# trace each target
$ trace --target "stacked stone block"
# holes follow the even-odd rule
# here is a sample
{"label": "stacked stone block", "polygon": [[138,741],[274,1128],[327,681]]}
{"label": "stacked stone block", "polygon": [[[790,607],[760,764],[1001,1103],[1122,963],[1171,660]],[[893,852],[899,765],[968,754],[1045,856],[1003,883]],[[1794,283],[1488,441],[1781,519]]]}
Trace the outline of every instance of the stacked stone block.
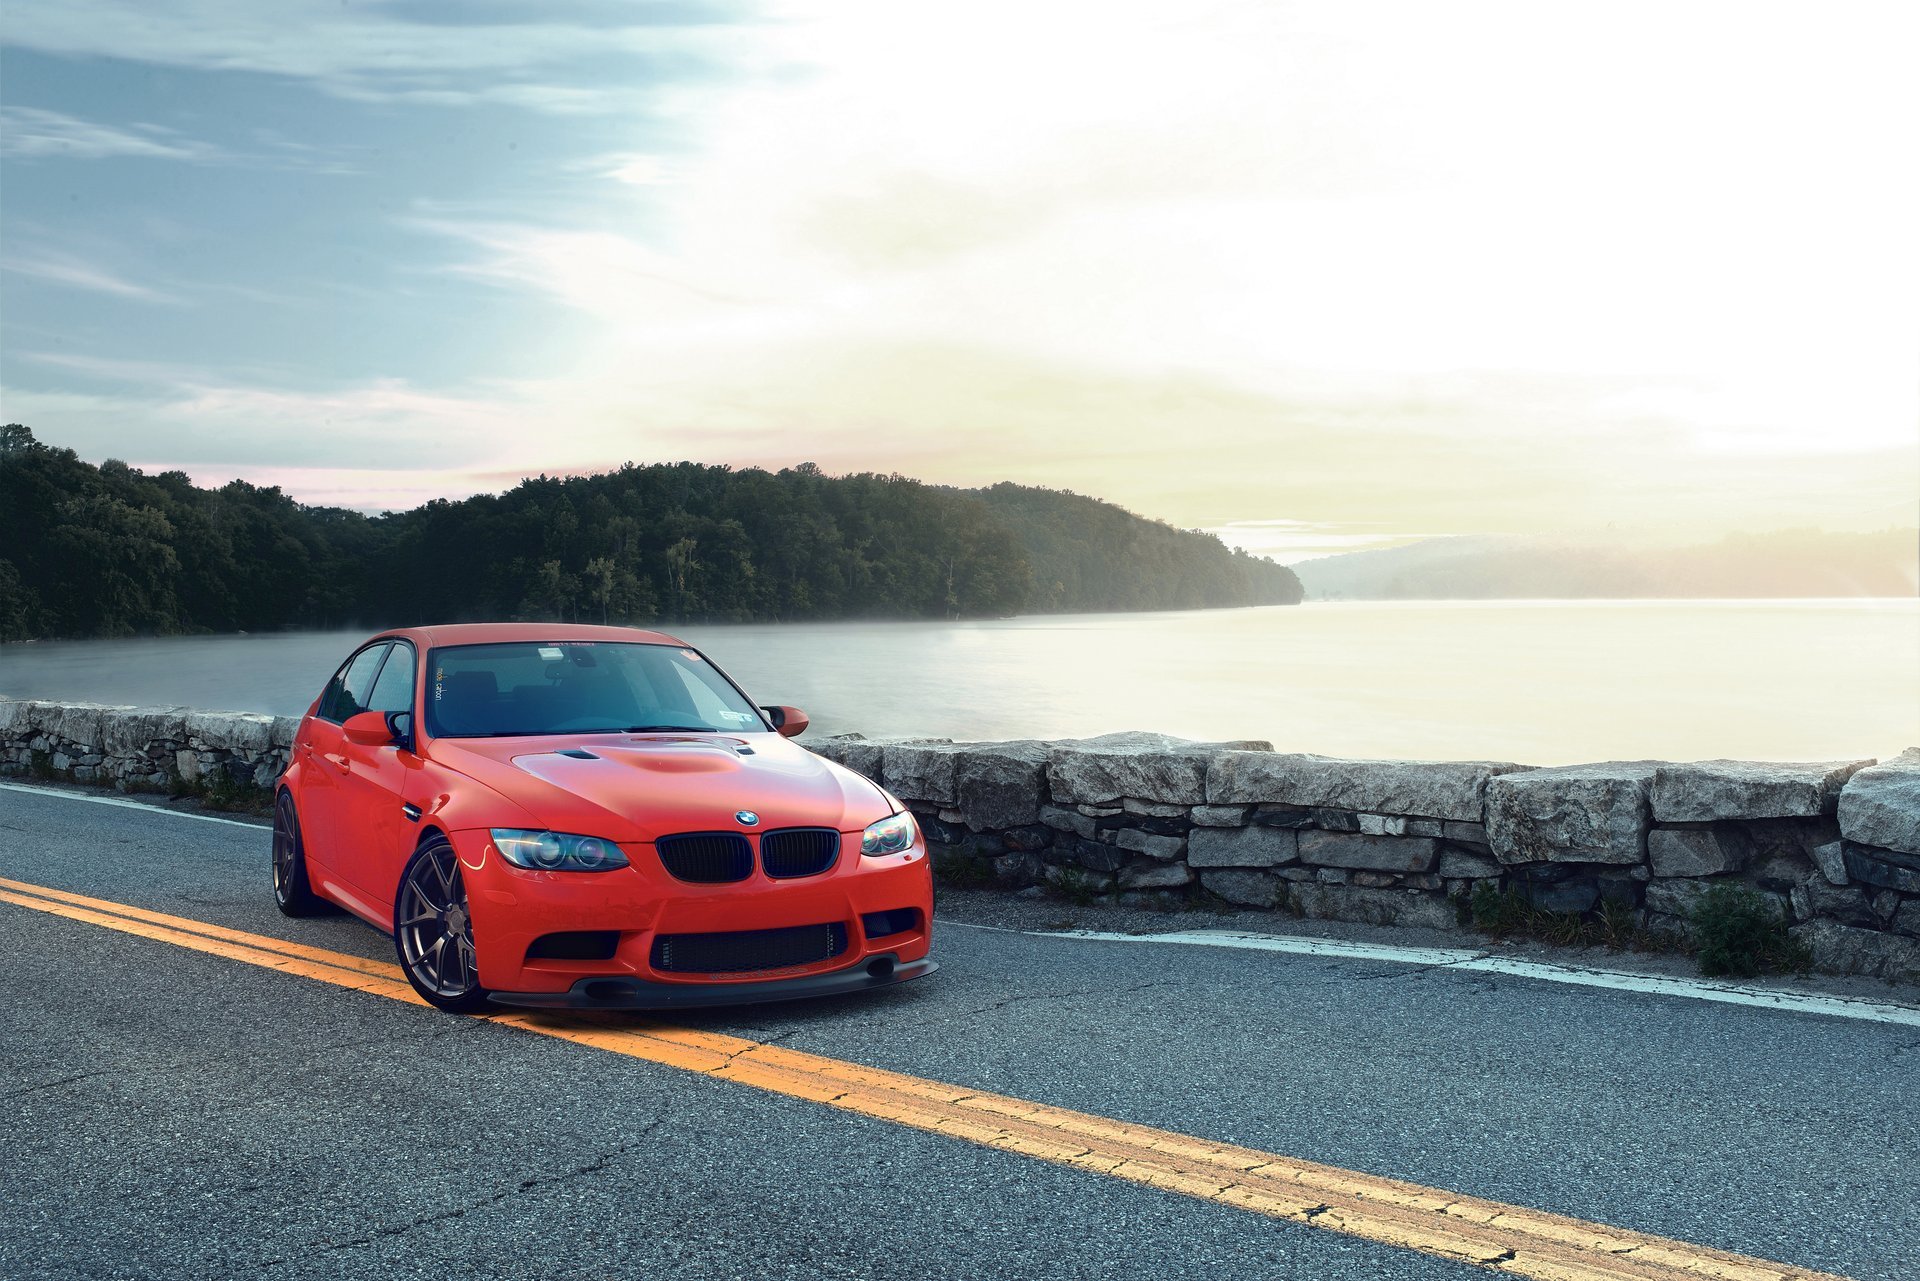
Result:
{"label": "stacked stone block", "polygon": [[1634,761],[1538,769],[1510,762],[1369,761],[1274,752],[1266,743],[1199,743],[1154,734],[1129,733],[1065,742],[956,743],[946,740],[840,738],[815,743],[813,749],[877,780],[916,813],[939,852],[987,859],[1001,885],[1073,884],[1079,891],[1125,903],[1182,897],[1198,887],[1234,904],[1319,918],[1444,929],[1460,929],[1458,905],[1482,886],[1518,895],[1541,910],[1586,914],[1606,904],[1665,932],[1686,935],[1692,909],[1715,884],[1738,884],[1776,902],[1820,968],[1920,982],[1920,748],[1878,767],[1866,760],[1802,764]]}
{"label": "stacked stone block", "polygon": [[63,780],[114,787],[124,791],[162,791],[201,786],[223,779],[230,785],[268,789],[287,765],[298,718],[166,708],[0,700],[0,773],[18,776],[43,771]]}

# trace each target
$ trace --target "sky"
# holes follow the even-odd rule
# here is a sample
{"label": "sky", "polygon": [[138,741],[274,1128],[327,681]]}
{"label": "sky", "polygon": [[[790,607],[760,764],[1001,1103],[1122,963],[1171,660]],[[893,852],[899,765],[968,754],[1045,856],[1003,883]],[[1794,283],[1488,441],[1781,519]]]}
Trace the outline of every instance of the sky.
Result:
{"label": "sky", "polygon": [[1730,530],[1912,526],[1920,509],[1920,234],[1920,10],[1905,2],[1303,3],[669,3],[404,0],[13,0],[0,18],[0,415],[88,458],[280,486],[300,499],[376,510],[510,486],[519,478],[661,460],[894,472],[957,486],[1008,480],[1074,489],[1286,559],[1452,533],[1708,539]]}

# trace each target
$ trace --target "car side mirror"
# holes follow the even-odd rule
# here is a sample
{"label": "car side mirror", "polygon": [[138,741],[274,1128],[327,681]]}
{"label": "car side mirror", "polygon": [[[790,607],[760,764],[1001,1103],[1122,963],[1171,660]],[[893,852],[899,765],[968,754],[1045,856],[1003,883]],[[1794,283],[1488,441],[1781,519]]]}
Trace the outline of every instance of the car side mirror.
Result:
{"label": "car side mirror", "polygon": [[344,735],[351,743],[367,746],[383,746],[393,743],[396,737],[385,712],[365,711],[347,718],[342,727]]}
{"label": "car side mirror", "polygon": [[414,718],[412,711],[385,712],[386,725],[393,742],[410,751],[414,748],[413,722]]}
{"label": "car side mirror", "polygon": [[799,736],[807,729],[810,722],[806,714],[798,708],[790,706],[776,705],[763,708],[777,732],[783,737],[792,738]]}

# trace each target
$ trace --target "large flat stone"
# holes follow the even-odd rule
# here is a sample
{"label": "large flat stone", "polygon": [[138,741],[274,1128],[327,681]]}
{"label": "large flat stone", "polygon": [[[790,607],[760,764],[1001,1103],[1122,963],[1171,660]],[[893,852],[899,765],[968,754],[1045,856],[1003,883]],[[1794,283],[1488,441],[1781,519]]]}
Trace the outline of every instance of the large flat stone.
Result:
{"label": "large flat stone", "polygon": [[103,748],[109,753],[122,755],[144,754],[151,743],[184,740],[186,713],[181,709],[149,707],[113,709],[102,717]]}
{"label": "large flat stone", "polygon": [[1178,836],[1156,834],[1134,828],[1124,828],[1117,831],[1114,842],[1121,849],[1143,854],[1158,860],[1177,860],[1185,849],[1185,839]]}
{"label": "large flat stone", "polygon": [[1832,885],[1822,876],[1814,873],[1792,888],[1789,896],[1795,918],[1800,921],[1826,919],[1861,928],[1876,928],[1878,923],[1866,893],[1857,887]]}
{"label": "large flat stone", "polygon": [[1420,874],[1433,868],[1437,857],[1437,842],[1434,838],[1376,836],[1353,833],[1306,830],[1298,833],[1298,849],[1301,862],[1317,866]]}
{"label": "large flat stone", "polygon": [[[1701,880],[1687,879],[1655,880],[1648,885],[1645,894],[1645,906],[1649,911],[1681,918],[1688,918],[1715,883]],[[1730,884],[1735,882],[1724,881],[1717,884]]]}
{"label": "large flat stone", "polygon": [[31,704],[23,700],[0,698],[0,740],[24,736],[24,731],[31,723]]}
{"label": "large flat stone", "polygon": [[809,741],[805,745],[809,751],[864,776],[884,787],[882,760],[885,741],[870,740],[859,734],[848,734]]}
{"label": "large flat stone", "polygon": [[104,725],[107,715],[127,709],[91,703],[76,703],[52,704],[43,715],[42,728],[51,736],[64,741],[97,749],[104,744]]}
{"label": "large flat stone", "polygon": [[1443,842],[1439,852],[1438,874],[1444,878],[1455,879],[1488,879],[1500,876],[1504,867],[1489,855],[1484,855],[1474,850]]}
{"label": "large flat stone", "polygon": [[881,768],[885,787],[902,801],[930,803],[945,808],[958,804],[957,769],[961,747],[948,740],[904,740],[886,742],[882,749]]}
{"label": "large flat stone", "polygon": [[1038,821],[1045,790],[1044,772],[1048,756],[1048,746],[1031,739],[996,743],[961,745],[954,768],[958,807],[970,825],[980,830],[995,830],[1028,825]]}
{"label": "large flat stone", "polygon": [[1269,868],[1296,862],[1298,857],[1297,834],[1294,829],[1252,826],[1236,828],[1195,828],[1188,837],[1187,863],[1196,868]]}
{"label": "large flat stone", "polygon": [[1193,874],[1184,864],[1176,863],[1129,864],[1121,869],[1118,876],[1119,886],[1124,889],[1158,889],[1177,888],[1191,883],[1194,878]]}
{"label": "large flat stone", "polygon": [[1094,839],[1098,830],[1097,819],[1081,814],[1078,810],[1050,804],[1040,806],[1039,821],[1056,830],[1073,833],[1079,837],[1090,840]]}
{"label": "large flat stone", "polygon": [[1854,928],[1833,921],[1816,920],[1791,927],[1790,936],[1808,946],[1814,969],[1833,973],[1867,975],[1897,982],[1920,983],[1920,940],[1880,931]]}
{"label": "large flat stone", "polygon": [[1210,868],[1202,869],[1198,874],[1201,885],[1207,890],[1236,905],[1265,908],[1275,907],[1281,900],[1284,882],[1270,873],[1246,868]]}
{"label": "large flat stone", "polygon": [[1892,760],[1855,772],[1842,789],[1837,807],[1842,835],[1851,842],[1920,855],[1920,748],[1909,748]]}
{"label": "large flat stone", "polygon": [[1304,883],[1293,886],[1293,903],[1308,918],[1363,922],[1371,924],[1456,931],[1461,927],[1453,904],[1441,894],[1411,890],[1311,883]]}
{"label": "large flat stone", "polygon": [[1527,767],[1505,762],[1437,762],[1360,760],[1301,754],[1262,752],[1225,752],[1215,758],[1207,778],[1207,801],[1212,804],[1263,803],[1480,822],[1488,778]]}
{"label": "large flat stone", "polygon": [[1553,861],[1635,864],[1644,862],[1650,814],[1648,791],[1659,762],[1641,761],[1556,767],[1495,776],[1488,781],[1486,826],[1491,847],[1504,864]]}
{"label": "large flat stone", "polygon": [[1261,750],[1269,745],[1253,741],[1205,743],[1145,732],[1127,732],[1052,744],[1046,774],[1054,800],[1064,804],[1114,805],[1126,798],[1184,806],[1204,803],[1209,762],[1223,751],[1239,749]]}
{"label": "large flat stone", "polygon": [[1881,888],[1920,894],[1920,855],[1844,842],[1843,847],[1844,866],[1850,880]]}
{"label": "large flat stone", "polygon": [[231,712],[190,712],[185,715],[184,729],[187,737],[211,748],[246,754],[260,754],[271,750],[274,718],[263,714]]}
{"label": "large flat stone", "polygon": [[1857,771],[1874,763],[1871,759],[1817,763],[1771,763],[1719,760],[1661,765],[1654,773],[1651,794],[1652,815],[1659,822],[1708,822],[1721,820],[1819,816],[1832,812],[1844,784]]}
{"label": "large flat stone", "polygon": [[1751,853],[1751,843],[1736,829],[1689,828],[1683,829],[1655,827],[1647,836],[1649,863],[1654,877],[1689,877],[1710,876],[1737,870],[1745,865]]}

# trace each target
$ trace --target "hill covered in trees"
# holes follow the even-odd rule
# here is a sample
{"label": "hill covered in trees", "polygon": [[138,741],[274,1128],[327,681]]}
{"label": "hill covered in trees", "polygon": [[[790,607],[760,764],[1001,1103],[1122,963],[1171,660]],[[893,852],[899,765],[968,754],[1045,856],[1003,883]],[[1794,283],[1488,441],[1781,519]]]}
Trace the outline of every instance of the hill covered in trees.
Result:
{"label": "hill covered in trees", "polygon": [[684,463],[629,466],[589,477],[528,479],[509,491],[380,515],[299,504],[277,489],[237,482],[205,490],[177,470],[150,475],[112,459],[96,467],[14,425],[0,428],[0,639],[402,625],[476,619],[549,619],[627,623],[1007,616],[1019,612],[1190,608],[1299,602],[1302,589],[1290,570],[1227,548],[1210,534],[1180,530],[1074,494],[1002,484],[981,492],[940,488],[896,475],[829,476],[810,464],[774,472]]}
{"label": "hill covered in trees", "polygon": [[1586,543],[1513,535],[1435,538],[1392,549],[1351,553],[1305,561],[1297,566],[1299,576],[1314,599],[1711,598],[1912,597],[1920,587],[1920,534],[1911,528],[1866,532],[1795,530],[1729,535],[1709,544],[1670,546]]}

